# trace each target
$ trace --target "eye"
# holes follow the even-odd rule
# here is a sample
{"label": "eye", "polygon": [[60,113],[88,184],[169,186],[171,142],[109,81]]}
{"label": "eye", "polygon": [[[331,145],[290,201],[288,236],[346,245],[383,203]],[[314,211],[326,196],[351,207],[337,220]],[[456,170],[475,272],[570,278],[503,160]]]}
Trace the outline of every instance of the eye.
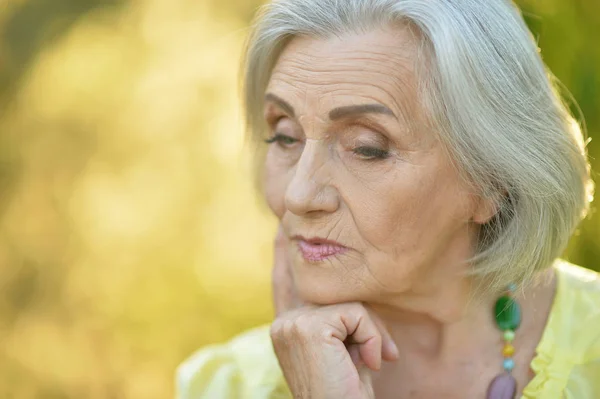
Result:
{"label": "eye", "polygon": [[265,143],[270,144],[275,143],[275,142],[282,147],[285,148],[289,147],[294,144],[298,142],[299,140],[289,136],[279,133],[275,133],[272,137],[264,140]]}
{"label": "eye", "polygon": [[364,159],[367,160],[385,159],[389,156],[389,152],[381,149],[372,147],[363,146],[353,149],[354,153]]}

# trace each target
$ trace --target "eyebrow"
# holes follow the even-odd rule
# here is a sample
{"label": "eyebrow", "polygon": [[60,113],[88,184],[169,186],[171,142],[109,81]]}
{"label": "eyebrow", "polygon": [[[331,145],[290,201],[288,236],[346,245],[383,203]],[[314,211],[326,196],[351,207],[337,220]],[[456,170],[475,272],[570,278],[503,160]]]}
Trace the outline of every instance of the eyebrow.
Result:
{"label": "eyebrow", "polygon": [[384,105],[374,103],[376,104],[366,104],[345,106],[339,107],[334,109],[329,112],[329,118],[332,120],[340,119],[348,117],[353,116],[370,113],[390,115],[397,119],[393,111]]}
{"label": "eyebrow", "polygon": [[[381,104],[374,103],[372,104],[365,104],[345,106],[339,107],[334,109],[329,112],[329,116],[330,120],[335,120],[368,113],[383,114],[392,116],[397,119],[397,118],[393,111],[387,107]],[[287,102],[279,97],[271,93],[267,93],[265,96],[265,101],[270,101],[276,104],[292,117],[295,116],[294,108]]]}

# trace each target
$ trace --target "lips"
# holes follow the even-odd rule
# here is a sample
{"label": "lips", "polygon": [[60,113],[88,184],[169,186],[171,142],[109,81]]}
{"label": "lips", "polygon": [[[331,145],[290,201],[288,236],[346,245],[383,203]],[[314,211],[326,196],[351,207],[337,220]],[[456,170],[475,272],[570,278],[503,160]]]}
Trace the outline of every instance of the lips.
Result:
{"label": "lips", "polygon": [[346,252],[348,248],[334,241],[318,238],[319,237],[307,239],[301,236],[294,236],[297,240],[298,248],[304,259],[310,262],[319,262],[336,255]]}

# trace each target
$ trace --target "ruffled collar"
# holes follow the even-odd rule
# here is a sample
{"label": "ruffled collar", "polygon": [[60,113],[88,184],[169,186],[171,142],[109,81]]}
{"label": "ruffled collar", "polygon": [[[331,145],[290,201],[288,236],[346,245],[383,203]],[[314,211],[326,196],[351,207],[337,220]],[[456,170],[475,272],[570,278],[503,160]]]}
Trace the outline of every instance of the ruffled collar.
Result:
{"label": "ruffled collar", "polygon": [[536,348],[536,354],[530,364],[531,369],[534,371],[535,375],[525,387],[522,393],[521,399],[536,399],[549,397],[553,397],[558,393],[563,391],[567,383],[569,373],[574,364],[573,360],[569,354],[562,350],[556,343],[563,321],[559,319],[564,312],[560,310],[567,298],[567,290],[565,286],[566,282],[561,269],[561,263],[559,260],[554,266],[556,277],[556,286],[555,293],[548,318],[541,338]]}

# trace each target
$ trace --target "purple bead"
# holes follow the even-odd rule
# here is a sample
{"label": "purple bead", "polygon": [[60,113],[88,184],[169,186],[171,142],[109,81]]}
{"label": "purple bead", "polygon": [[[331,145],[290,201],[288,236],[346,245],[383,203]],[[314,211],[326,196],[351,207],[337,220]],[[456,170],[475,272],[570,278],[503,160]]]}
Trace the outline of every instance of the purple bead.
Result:
{"label": "purple bead", "polygon": [[516,394],[517,387],[517,383],[514,377],[507,373],[503,373],[494,378],[489,387],[487,395],[487,399],[514,399]]}

